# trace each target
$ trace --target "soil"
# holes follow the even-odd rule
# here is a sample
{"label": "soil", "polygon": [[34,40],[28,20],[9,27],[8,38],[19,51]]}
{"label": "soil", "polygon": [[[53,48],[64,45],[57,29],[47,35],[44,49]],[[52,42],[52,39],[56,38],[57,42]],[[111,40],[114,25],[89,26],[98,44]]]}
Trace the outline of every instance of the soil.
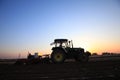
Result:
{"label": "soil", "polygon": [[21,65],[5,64],[0,64],[0,80],[120,80],[120,60],[107,60],[103,61],[90,61],[86,63],[72,62],[66,62],[62,64],[52,64],[54,63],[44,64],[28,65]]}

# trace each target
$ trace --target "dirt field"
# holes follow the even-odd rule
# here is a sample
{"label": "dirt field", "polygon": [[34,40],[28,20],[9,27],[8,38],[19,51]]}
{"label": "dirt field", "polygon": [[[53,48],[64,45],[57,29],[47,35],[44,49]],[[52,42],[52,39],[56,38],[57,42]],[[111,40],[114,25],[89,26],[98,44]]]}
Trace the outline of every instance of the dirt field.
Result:
{"label": "dirt field", "polygon": [[104,60],[106,61],[101,60],[103,61],[97,60],[98,61],[92,60],[87,63],[68,62],[66,62],[62,64],[51,64],[53,63],[48,64],[44,64],[30,65],[21,65],[17,66],[19,65],[7,64],[0,64],[0,80],[120,80],[120,59],[116,59],[118,60]]}

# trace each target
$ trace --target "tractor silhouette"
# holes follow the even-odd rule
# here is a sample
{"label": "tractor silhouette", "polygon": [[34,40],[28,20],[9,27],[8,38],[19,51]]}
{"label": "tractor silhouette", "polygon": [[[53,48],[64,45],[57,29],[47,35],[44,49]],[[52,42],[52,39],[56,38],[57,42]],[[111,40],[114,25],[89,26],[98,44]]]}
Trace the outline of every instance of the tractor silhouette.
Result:
{"label": "tractor silhouette", "polygon": [[55,39],[53,43],[51,43],[51,45],[55,45],[52,49],[52,53],[50,55],[46,55],[38,56],[38,53],[34,53],[36,54],[34,55],[29,54],[27,58],[28,59],[18,59],[15,63],[16,65],[31,64],[48,63],[52,62],[55,63],[62,63],[67,59],[74,59],[79,62],[87,62],[89,59],[89,55],[90,57],[91,53],[87,51],[86,53],[83,48],[74,48],[73,45],[72,41],[68,41],[68,39]]}
{"label": "tractor silhouette", "polygon": [[70,41],[67,40],[69,39],[55,39],[53,43],[51,43],[51,45],[55,45],[52,49],[51,57],[51,61],[54,63],[62,63],[67,59],[74,59],[79,62],[87,62],[89,59],[89,55],[90,57],[91,53],[87,51],[88,52],[84,52],[84,49],[82,48],[74,48],[73,45],[72,40]]}

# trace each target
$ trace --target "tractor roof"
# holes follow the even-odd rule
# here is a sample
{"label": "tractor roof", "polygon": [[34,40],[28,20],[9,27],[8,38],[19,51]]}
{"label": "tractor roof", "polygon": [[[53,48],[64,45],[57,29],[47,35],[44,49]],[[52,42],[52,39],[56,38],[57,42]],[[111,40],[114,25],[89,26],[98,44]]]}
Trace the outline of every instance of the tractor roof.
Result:
{"label": "tractor roof", "polygon": [[67,39],[56,39],[55,38],[54,43],[60,43],[67,42],[69,40]]}

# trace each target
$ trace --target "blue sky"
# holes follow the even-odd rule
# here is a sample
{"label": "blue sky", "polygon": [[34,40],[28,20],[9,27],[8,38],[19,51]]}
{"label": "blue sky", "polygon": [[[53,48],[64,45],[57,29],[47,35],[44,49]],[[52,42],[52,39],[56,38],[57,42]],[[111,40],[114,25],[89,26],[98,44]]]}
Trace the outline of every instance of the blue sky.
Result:
{"label": "blue sky", "polygon": [[28,51],[32,53],[36,52],[45,53],[51,53],[51,47],[49,44],[56,38],[67,38],[71,40],[72,39],[74,43],[74,46],[78,47],[82,47],[89,51],[94,52],[100,53],[104,51],[113,52],[120,52],[120,42],[119,44],[120,39],[119,34],[120,36],[120,2],[117,0],[0,0],[0,54],[2,58],[13,58],[17,57],[19,53],[23,56],[22,57],[26,56]]}

